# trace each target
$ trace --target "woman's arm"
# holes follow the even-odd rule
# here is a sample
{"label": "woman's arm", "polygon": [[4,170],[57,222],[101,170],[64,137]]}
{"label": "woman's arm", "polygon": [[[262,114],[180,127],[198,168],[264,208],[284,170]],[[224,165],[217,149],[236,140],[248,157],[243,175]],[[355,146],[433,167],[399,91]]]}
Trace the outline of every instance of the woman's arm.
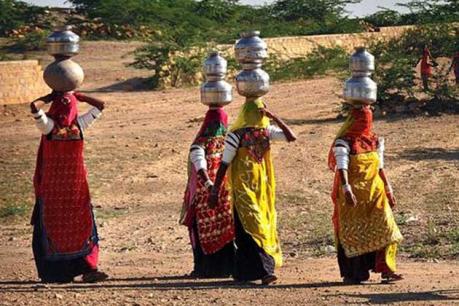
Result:
{"label": "woman's arm", "polygon": [[220,190],[222,184],[226,174],[226,172],[228,168],[228,164],[222,162],[217,172],[216,178],[212,189],[209,196],[208,204],[210,208],[215,208],[218,204],[218,197]]}
{"label": "woman's arm", "polygon": [[260,110],[261,113],[274,121],[279,127],[283,132],[288,142],[292,142],[296,140],[298,138],[297,137],[291,128],[285,124],[285,122],[274,114],[270,112],[267,108],[264,108]]}
{"label": "woman's arm", "polygon": [[88,103],[90,105],[95,107],[101,111],[105,108],[105,102],[97,98],[91,97],[86,95],[82,93],[75,93],[75,96],[79,101]]}
{"label": "woman's arm", "polygon": [[213,185],[213,182],[211,181],[207,171],[207,162],[205,156],[205,152],[204,148],[196,144],[193,144],[190,149],[190,161],[192,162],[193,166],[196,170],[198,175],[202,181],[203,181],[206,188],[210,191]]}
{"label": "woman's arm", "polygon": [[389,201],[390,206],[393,208],[395,207],[396,203],[396,199],[393,193],[393,190],[391,185],[388,179],[384,170],[385,169],[379,169],[379,175],[381,178],[383,182],[385,187],[385,191]]}
{"label": "woman's arm", "polygon": [[357,200],[355,196],[349,183],[348,173],[350,148],[347,142],[341,139],[337,139],[335,143],[335,147],[333,148],[333,152],[335,156],[336,162],[336,167],[338,171],[340,178],[340,182],[341,182],[346,204],[352,206],[357,206]]}
{"label": "woman's arm", "polygon": [[353,192],[350,183],[349,185],[348,174],[348,170],[346,169],[338,169],[339,173],[345,198],[346,204],[352,206],[356,206],[357,204],[357,200]]}
{"label": "woman's arm", "polygon": [[54,121],[50,118],[48,118],[44,111],[41,108],[46,104],[51,102],[55,93],[53,91],[51,94],[38,98],[30,103],[31,112],[35,120],[35,125],[44,136],[50,133],[54,127]]}
{"label": "woman's arm", "polygon": [[52,101],[55,94],[54,90],[53,92],[47,95],[40,97],[36,99],[30,103],[31,113],[34,114],[38,112],[44,105],[49,103]]}
{"label": "woman's arm", "polygon": [[241,137],[238,133],[231,132],[226,135],[225,141],[225,146],[223,154],[222,161],[217,172],[216,178],[213,187],[209,196],[208,204],[210,208],[215,208],[218,203],[218,197],[220,190],[222,184],[226,174],[226,172],[230,164],[236,155],[239,147]]}

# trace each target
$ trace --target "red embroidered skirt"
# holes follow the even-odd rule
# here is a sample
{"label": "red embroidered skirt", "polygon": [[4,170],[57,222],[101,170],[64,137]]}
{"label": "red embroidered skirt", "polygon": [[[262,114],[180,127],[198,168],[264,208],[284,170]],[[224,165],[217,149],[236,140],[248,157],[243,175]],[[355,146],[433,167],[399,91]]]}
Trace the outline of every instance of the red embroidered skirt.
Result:
{"label": "red embroidered skirt", "polygon": [[88,185],[86,175],[86,170],[83,159],[83,140],[53,141],[43,136],[39,151],[34,182],[36,194],[41,203],[40,213],[43,231],[46,255],[49,259],[69,258],[89,254],[95,243],[93,239],[94,225]]}

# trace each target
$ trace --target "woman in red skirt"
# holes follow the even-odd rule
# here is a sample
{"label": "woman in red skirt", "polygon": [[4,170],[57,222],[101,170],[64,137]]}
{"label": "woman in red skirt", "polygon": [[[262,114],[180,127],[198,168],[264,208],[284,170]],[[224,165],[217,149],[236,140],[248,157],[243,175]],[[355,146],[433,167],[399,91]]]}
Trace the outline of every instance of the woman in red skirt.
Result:
{"label": "woman in red skirt", "polygon": [[[36,200],[31,222],[34,227],[33,236],[33,251],[38,274],[42,282],[51,283],[65,283],[72,282],[75,277],[81,275],[84,282],[94,282],[104,280],[108,275],[97,270],[99,248],[97,231],[93,213],[87,179],[86,169],[83,158],[83,131],[90,126],[95,119],[99,117],[104,107],[104,102],[80,93],[72,92],[60,93],[54,92],[49,95],[38,99],[31,103],[31,109],[37,128],[41,131],[42,135],[37,157],[36,168],[34,178],[34,185]],[[94,106],[86,114],[78,116],[77,104],[79,100]],[[47,113],[40,109],[43,103],[52,103]]]}

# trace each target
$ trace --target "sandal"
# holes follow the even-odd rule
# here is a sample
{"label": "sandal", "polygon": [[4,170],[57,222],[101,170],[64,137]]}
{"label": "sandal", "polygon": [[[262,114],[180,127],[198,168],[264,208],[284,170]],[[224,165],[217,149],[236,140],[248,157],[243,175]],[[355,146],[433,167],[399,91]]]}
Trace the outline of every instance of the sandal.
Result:
{"label": "sandal", "polygon": [[83,274],[82,279],[83,282],[88,283],[94,283],[103,281],[107,279],[108,278],[108,274],[95,270],[97,271],[93,271]]}
{"label": "sandal", "polygon": [[381,276],[382,280],[380,281],[385,284],[392,283],[394,282],[403,280],[404,278],[401,274],[397,274],[392,272],[387,273],[386,271],[386,273],[382,273]]}
{"label": "sandal", "polygon": [[276,275],[272,274],[270,275],[268,275],[262,278],[262,285],[267,285],[265,286],[272,284],[274,284],[278,279]]}
{"label": "sandal", "polygon": [[357,279],[346,277],[343,278],[343,283],[346,285],[360,285],[361,283],[361,281]]}

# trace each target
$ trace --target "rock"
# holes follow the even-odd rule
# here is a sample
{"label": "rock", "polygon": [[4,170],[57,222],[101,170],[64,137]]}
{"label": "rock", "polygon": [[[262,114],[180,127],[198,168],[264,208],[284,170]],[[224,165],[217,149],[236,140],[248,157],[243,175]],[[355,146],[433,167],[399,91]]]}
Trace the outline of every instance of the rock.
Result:
{"label": "rock", "polygon": [[407,224],[411,224],[420,222],[419,221],[419,217],[417,216],[411,216],[407,218],[405,222]]}
{"label": "rock", "polygon": [[336,248],[335,247],[331,245],[327,245],[324,249],[326,253],[334,253],[336,252]]}
{"label": "rock", "polygon": [[63,299],[63,295],[56,293],[55,296],[55,298],[59,299]]}

